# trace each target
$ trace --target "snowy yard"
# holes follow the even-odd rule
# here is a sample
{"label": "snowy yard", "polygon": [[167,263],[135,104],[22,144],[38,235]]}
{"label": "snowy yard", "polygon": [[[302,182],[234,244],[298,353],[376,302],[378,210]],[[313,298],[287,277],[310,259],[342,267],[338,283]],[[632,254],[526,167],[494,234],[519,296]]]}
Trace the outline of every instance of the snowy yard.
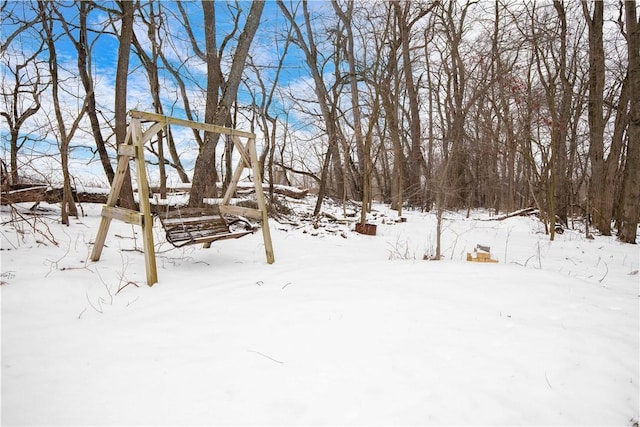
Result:
{"label": "snowy yard", "polygon": [[[378,234],[374,237],[356,234],[349,227],[330,224],[315,230],[309,223],[298,227],[271,221],[276,263],[267,265],[260,232],[237,240],[214,243],[210,249],[158,247],[159,284],[146,287],[143,254],[130,249],[141,246],[138,229],[113,221],[100,263],[88,262],[99,219],[99,206],[84,206],[87,216],[64,228],[52,220],[43,221],[58,243],[57,247],[25,228],[22,236],[9,224],[2,225],[2,425],[169,425],[236,424],[417,425],[632,425],[639,421],[639,248],[602,235],[588,241],[581,232],[569,230],[550,243],[537,219],[520,217],[491,222],[486,212],[472,212],[471,218],[448,212],[443,238],[445,260],[422,261],[435,245],[435,215],[406,211],[407,223],[394,223],[395,213],[377,205]],[[475,244],[489,245],[499,264],[468,263],[464,260]],[[155,227],[156,242],[163,241],[160,227]],[[9,219],[8,209],[2,210],[2,223]]]}

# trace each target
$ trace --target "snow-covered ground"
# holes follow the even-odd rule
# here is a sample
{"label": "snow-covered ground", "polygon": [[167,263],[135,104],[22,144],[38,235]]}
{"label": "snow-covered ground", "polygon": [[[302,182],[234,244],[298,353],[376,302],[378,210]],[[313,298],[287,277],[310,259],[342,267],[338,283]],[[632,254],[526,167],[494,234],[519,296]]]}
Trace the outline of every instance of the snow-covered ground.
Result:
{"label": "snow-covered ground", "polygon": [[[171,250],[167,243],[157,243],[159,284],[146,287],[139,229],[113,221],[101,261],[93,263],[88,260],[99,221],[99,206],[84,205],[85,216],[66,228],[57,223],[57,208],[39,222],[37,234],[23,222],[8,225],[9,211],[2,209],[2,287],[2,425],[178,425],[249,424],[404,425],[632,425],[639,421],[639,248],[603,236],[588,241],[581,232],[568,230],[551,243],[536,218],[519,217],[493,222],[485,212],[472,212],[470,220],[457,213],[446,213],[443,239],[444,261],[423,261],[435,247],[435,217],[429,213],[405,212],[406,223],[394,223],[395,213],[379,205],[370,220],[378,224],[377,236],[362,236],[343,225],[325,222],[315,229],[309,221],[295,225],[271,221],[276,264],[266,264],[261,232],[233,241],[216,242],[209,250],[198,247]],[[464,259],[477,243],[490,246],[498,264],[470,263]],[[156,241],[163,241],[160,227],[155,228]],[[299,203],[297,210],[309,209],[309,203]]]}

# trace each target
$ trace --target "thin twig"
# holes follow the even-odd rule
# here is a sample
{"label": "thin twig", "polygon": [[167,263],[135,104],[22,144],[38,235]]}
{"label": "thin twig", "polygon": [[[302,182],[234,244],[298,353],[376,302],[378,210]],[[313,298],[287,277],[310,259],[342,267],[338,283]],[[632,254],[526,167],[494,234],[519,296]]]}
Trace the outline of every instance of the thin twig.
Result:
{"label": "thin twig", "polygon": [[103,310],[101,304],[101,298],[98,299],[98,305],[99,309],[92,303],[89,297],[88,293],[86,293],[86,298],[90,306],[97,312],[101,314],[103,314]]}
{"label": "thin twig", "polygon": [[529,257],[525,262],[524,266],[527,267],[529,261],[534,257],[536,256],[534,255],[533,255]]}
{"label": "thin twig", "polygon": [[599,283],[603,283],[601,282],[605,279],[608,274],[608,265],[605,261],[604,263],[606,270],[606,272],[605,273],[601,279],[599,279]]}
{"label": "thin twig", "polygon": [[122,252],[131,252],[144,253],[144,251],[136,247],[137,248],[127,249],[121,249]]}
{"label": "thin twig", "polygon": [[547,383],[552,390],[552,387],[545,371],[545,378]]}
{"label": "thin twig", "polygon": [[8,242],[13,248],[14,249],[18,249],[18,247],[12,243],[8,237],[6,236],[4,232],[0,232],[1,235],[5,237],[7,243]]}
{"label": "thin twig", "polygon": [[264,357],[277,363],[282,364],[285,362],[281,361],[280,361],[269,356],[265,354],[258,351],[250,350],[246,350],[249,352],[255,353]]}
{"label": "thin twig", "polygon": [[133,286],[138,287],[140,286],[136,283],[132,281],[127,281],[124,285],[119,287],[115,294],[116,295],[121,291],[127,286],[130,285],[135,285]]}

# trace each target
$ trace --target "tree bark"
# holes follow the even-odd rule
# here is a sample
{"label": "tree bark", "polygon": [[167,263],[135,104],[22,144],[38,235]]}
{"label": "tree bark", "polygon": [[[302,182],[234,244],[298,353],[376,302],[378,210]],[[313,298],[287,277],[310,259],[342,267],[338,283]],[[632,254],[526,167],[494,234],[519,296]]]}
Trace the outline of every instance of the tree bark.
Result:
{"label": "tree bark", "polygon": [[417,19],[409,20],[409,13],[411,2],[405,2],[402,3],[398,0],[392,2],[399,27],[399,33],[401,41],[401,52],[403,64],[405,82],[409,107],[409,126],[411,143],[407,169],[408,184],[414,188],[407,196],[408,202],[414,206],[419,206],[423,203],[421,179],[424,160],[421,144],[422,143],[421,132],[420,114],[419,112],[420,106],[418,92],[414,79],[413,72],[413,63],[410,52],[410,33],[412,26]]}
{"label": "tree bark", "polygon": [[627,0],[625,4],[625,18],[627,30],[627,36],[629,71],[630,105],[626,164],[624,174],[624,197],[622,217],[622,223],[618,237],[620,241],[627,243],[636,243],[636,239],[640,217],[640,23],[636,14],[636,2]]}
{"label": "tree bark", "polygon": [[590,201],[592,220],[596,228],[604,235],[610,235],[611,218],[604,217],[603,207],[604,191],[604,129],[603,106],[605,71],[605,60],[603,38],[604,2],[593,2],[593,16],[591,17],[587,6],[587,2],[583,0],[582,5],[583,13],[588,25],[589,35],[589,87],[588,110],[589,134],[589,157],[591,164],[591,176],[589,182],[589,196]]}
{"label": "tree bark", "polygon": [[621,194],[622,175],[623,165],[621,165],[621,159],[623,154],[625,134],[628,127],[629,117],[628,111],[630,99],[629,79],[628,74],[622,82],[618,104],[615,115],[614,126],[609,154],[605,162],[605,173],[601,208],[602,218],[609,218],[608,224],[611,230],[611,223],[614,219],[616,204],[618,198]]}
{"label": "tree bark", "polygon": [[[130,50],[133,36],[134,11],[137,6],[137,2],[135,3],[127,0],[117,1],[121,11],[121,20],[118,50],[118,58],[116,67],[115,86],[115,105],[114,109],[115,117],[115,135],[117,147],[125,143],[128,122],[127,117],[127,92]],[[133,192],[130,168],[127,164],[123,185],[120,192],[119,205],[125,208],[136,210],[136,204],[133,196]]]}
{"label": "tree bark", "polygon": [[[571,173],[567,168],[567,150],[566,146],[570,119],[573,86],[569,79],[567,38],[568,34],[566,11],[562,2],[554,0],[554,4],[560,23],[561,30],[560,34],[559,73],[561,93],[560,102],[553,121],[552,140],[552,172],[553,192],[549,195],[554,197],[555,214],[559,217],[563,224],[567,224],[567,211],[569,204],[569,188]],[[555,223],[551,223],[552,231],[555,227]]]}

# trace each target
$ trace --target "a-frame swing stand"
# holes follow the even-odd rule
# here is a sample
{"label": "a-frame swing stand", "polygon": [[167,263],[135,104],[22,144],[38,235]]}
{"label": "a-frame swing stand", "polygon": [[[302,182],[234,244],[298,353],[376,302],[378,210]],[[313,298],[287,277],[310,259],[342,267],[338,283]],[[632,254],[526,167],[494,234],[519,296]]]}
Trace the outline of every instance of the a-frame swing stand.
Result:
{"label": "a-frame swing stand", "polygon": [[[241,158],[235,170],[230,184],[219,207],[220,215],[237,215],[260,219],[267,261],[270,264],[274,262],[274,257],[260,170],[255,144],[255,137],[253,133],[151,113],[132,110],[129,113],[131,120],[128,128],[125,143],[118,145],[118,157],[116,170],[107,202],[103,207],[101,221],[91,255],[91,261],[99,261],[112,218],[141,227],[147,283],[150,287],[158,281],[153,234],[153,220],[151,212],[149,188],[144,157],[144,145],[155,135],[170,124],[221,134],[229,135]],[[254,209],[229,205],[245,167],[252,170],[258,209]],[[134,160],[139,196],[139,210],[137,211],[116,206],[130,160]],[[143,123],[151,124],[143,131]],[[205,245],[217,239],[213,236]],[[242,143],[240,138],[246,138],[246,144]]]}

